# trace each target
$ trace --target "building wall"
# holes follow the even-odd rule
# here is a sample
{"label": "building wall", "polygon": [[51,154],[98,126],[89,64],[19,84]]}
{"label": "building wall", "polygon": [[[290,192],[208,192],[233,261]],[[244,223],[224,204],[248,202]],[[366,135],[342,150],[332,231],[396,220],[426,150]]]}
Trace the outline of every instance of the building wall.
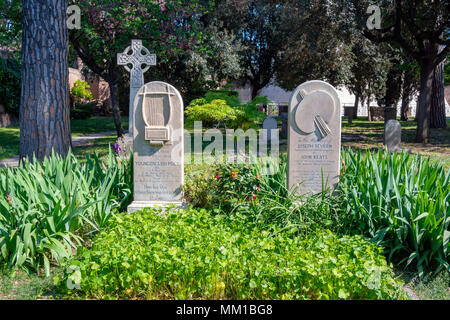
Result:
{"label": "building wall", "polygon": [[[292,91],[287,91],[272,83],[259,91],[258,96],[267,96],[268,99],[279,105],[288,105]],[[354,105],[355,100],[355,96],[348,91],[345,87],[337,88],[338,94],[341,102],[342,110],[342,114],[344,114],[343,106],[349,106]],[[246,102],[251,101],[251,88],[249,84],[244,87],[236,87],[234,90],[238,91],[241,101]],[[445,87],[446,105],[446,113],[447,117],[450,117],[450,86]],[[417,100],[418,96],[416,96],[410,104],[411,112],[411,116],[415,117],[417,106]],[[358,116],[367,116],[367,103],[364,106],[360,105],[358,109]],[[397,108],[398,117],[400,114],[401,101]],[[377,102],[375,100],[371,101],[371,105],[376,106]]]}

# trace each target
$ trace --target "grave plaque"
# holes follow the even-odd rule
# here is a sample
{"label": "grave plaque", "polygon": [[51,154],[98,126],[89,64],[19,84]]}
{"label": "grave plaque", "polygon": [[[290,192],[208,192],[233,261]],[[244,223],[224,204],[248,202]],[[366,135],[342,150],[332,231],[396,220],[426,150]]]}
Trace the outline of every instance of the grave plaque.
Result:
{"label": "grave plaque", "polygon": [[328,83],[321,81],[309,81],[299,86],[292,94],[289,106],[288,155],[288,183],[290,190],[296,190],[301,195],[321,193],[323,184],[327,188],[334,188],[338,182],[340,169],[341,129],[341,110],[340,101],[336,89]]}
{"label": "grave plaque", "polygon": [[384,137],[384,143],[386,147],[389,152],[396,152],[401,150],[400,146],[401,142],[401,125],[399,121],[395,120],[388,120],[385,126]]}
{"label": "grave plaque", "polygon": [[184,179],[184,149],[183,102],[180,94],[176,88],[169,84],[157,81],[148,83],[140,88],[135,97],[133,109],[134,114],[133,137],[134,161],[134,201],[128,208],[128,212],[136,211],[146,207],[151,207],[157,205],[163,206],[173,204],[182,205],[182,193],[181,189]]}

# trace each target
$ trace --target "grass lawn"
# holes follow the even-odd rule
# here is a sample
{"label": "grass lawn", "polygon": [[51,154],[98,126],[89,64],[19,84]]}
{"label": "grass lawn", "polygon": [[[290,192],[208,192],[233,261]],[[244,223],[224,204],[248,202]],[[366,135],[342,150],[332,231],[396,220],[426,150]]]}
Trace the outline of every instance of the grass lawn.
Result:
{"label": "grass lawn", "polygon": [[[412,120],[406,122],[401,120],[402,132],[402,148],[410,150],[413,154],[420,154],[426,156],[430,156],[431,160],[445,162],[445,167],[450,168],[450,119],[447,119],[448,126],[447,129],[431,129],[431,135],[430,137],[431,143],[427,144],[417,143],[414,142],[416,131],[416,123]],[[383,146],[384,122],[371,122],[360,119],[354,120],[351,125],[344,119],[342,123],[342,136],[350,136],[354,135],[363,137],[362,141],[345,141],[341,144],[345,147],[350,147],[358,149],[366,149],[375,148]]]}
{"label": "grass lawn", "polygon": [[[80,137],[89,134],[102,132],[115,131],[113,119],[109,117],[94,117],[84,120],[72,120],[71,125],[72,137]],[[0,160],[8,158],[18,154],[19,152],[20,132],[19,127],[10,127],[6,128],[0,128]],[[122,117],[122,125],[126,130],[128,127],[128,117]]]}
{"label": "grass lawn", "polygon": [[48,299],[52,298],[55,293],[55,286],[53,283],[53,276],[62,271],[55,269],[50,277],[45,277],[45,271],[40,276],[36,275],[29,275],[23,270],[10,271],[3,268],[6,270],[0,270],[0,300],[25,300]]}
{"label": "grass lawn", "polygon": [[109,146],[113,146],[117,139],[117,135],[113,135],[108,137],[96,139],[85,145],[74,148],[74,155],[80,160],[85,159],[86,155],[93,154],[97,152],[100,158],[103,158],[108,155]]}

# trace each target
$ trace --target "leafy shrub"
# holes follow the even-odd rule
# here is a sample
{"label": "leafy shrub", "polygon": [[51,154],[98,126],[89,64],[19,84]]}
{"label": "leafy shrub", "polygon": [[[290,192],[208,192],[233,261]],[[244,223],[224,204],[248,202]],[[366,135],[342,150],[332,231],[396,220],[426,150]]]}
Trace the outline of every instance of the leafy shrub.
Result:
{"label": "leafy shrub", "polygon": [[304,236],[321,229],[331,229],[336,232],[340,233],[344,231],[344,220],[339,205],[341,200],[324,192],[320,194],[306,198],[296,194],[293,190],[289,190],[287,184],[287,156],[282,156],[279,160],[273,158],[253,160],[251,165],[224,164],[220,166],[216,173],[217,183],[217,189],[212,193],[219,195],[213,202],[220,207],[217,211],[226,215],[234,215],[248,225],[256,225],[262,229],[272,231],[277,228],[294,232],[299,235]]}
{"label": "leafy shrub", "polygon": [[205,95],[205,99],[208,103],[213,101],[214,100],[222,100],[226,101],[226,104],[232,107],[236,107],[240,105],[241,103],[239,99],[239,95],[237,91],[225,90],[218,90],[214,91],[208,91]]}
{"label": "leafy shrub", "polygon": [[217,182],[217,201],[216,203],[220,205],[224,211],[228,212],[232,210],[235,206],[239,206],[244,203],[256,202],[258,199],[257,192],[261,189],[259,185],[259,176],[255,175],[250,164],[231,164],[225,163],[220,165],[219,164],[215,178]]}
{"label": "leafy shrub", "polygon": [[408,265],[415,265],[421,277],[426,270],[433,270],[437,272],[444,268],[450,271],[450,175],[441,164],[432,164],[429,159],[424,160],[419,156],[414,156],[404,153],[390,153],[380,151],[376,153],[368,152],[364,155],[358,151],[349,150],[343,153],[344,173],[339,185],[341,192],[345,198],[346,209],[351,229],[355,232],[368,236],[377,244],[385,248],[389,259]]}
{"label": "leafy shrub", "polygon": [[84,102],[92,100],[93,98],[92,92],[90,90],[90,85],[85,81],[80,80],[76,80],[71,90],[71,96],[72,98],[75,103],[84,103]]}
{"label": "leafy shrub", "polygon": [[183,186],[184,198],[188,203],[195,207],[202,208],[210,208],[214,206],[215,195],[212,190],[216,190],[216,181],[214,177],[215,171],[215,166],[210,164],[203,164],[199,166],[192,165],[185,167],[185,182]]}
{"label": "leafy shrub", "polygon": [[163,214],[157,209],[147,209],[130,215],[118,215],[106,230],[100,233],[90,249],[80,248],[77,261],[72,261],[70,265],[77,265],[80,269],[77,275],[65,275],[74,281],[81,277],[81,291],[69,293],[95,298],[199,299],[401,299],[405,297],[398,281],[394,279],[391,269],[377,247],[358,236],[340,238],[329,232],[324,232],[304,238],[292,237],[286,233],[279,233],[271,237],[267,232],[243,225],[240,221],[230,222],[222,216],[212,216],[205,210],[198,211],[190,209]]}
{"label": "leafy shrub", "polygon": [[120,209],[125,207],[131,194],[132,170],[128,162],[122,163],[111,152],[105,164],[100,163],[97,155],[86,157],[86,162],[82,164],[71,154],[64,158],[54,154],[40,163],[35,158],[34,163],[25,162],[18,168],[0,169],[0,262],[6,262],[11,267],[22,267],[28,271],[37,270],[44,265],[48,275],[51,261],[59,263],[64,259],[71,256],[73,247],[81,243],[81,236],[105,226],[109,219]]}
{"label": "leafy shrub", "polygon": [[80,120],[88,119],[93,116],[95,104],[95,102],[92,102],[88,103],[75,103],[75,108],[70,110],[71,119]]}
{"label": "leafy shrub", "polygon": [[232,120],[236,119],[237,112],[227,104],[225,100],[214,100],[209,103],[207,103],[205,99],[197,99],[192,101],[190,105],[186,108],[185,113],[187,117],[187,120],[191,122],[196,121],[202,121],[204,126],[211,126],[222,123],[223,124],[227,124]]}
{"label": "leafy shrub", "polygon": [[15,58],[1,59],[0,57],[0,101],[8,111],[18,114],[19,112],[21,89],[21,64],[19,60]]}
{"label": "leafy shrub", "polygon": [[257,104],[268,103],[267,97],[257,97],[251,102],[247,104],[241,104],[239,99],[238,92],[225,90],[208,91],[204,98],[192,100],[186,110],[186,112],[188,122],[198,121],[202,121],[204,126],[210,126],[222,124],[229,128],[235,129],[240,128],[246,130],[250,128],[259,128],[258,123],[261,123],[265,118],[265,114],[258,110]]}

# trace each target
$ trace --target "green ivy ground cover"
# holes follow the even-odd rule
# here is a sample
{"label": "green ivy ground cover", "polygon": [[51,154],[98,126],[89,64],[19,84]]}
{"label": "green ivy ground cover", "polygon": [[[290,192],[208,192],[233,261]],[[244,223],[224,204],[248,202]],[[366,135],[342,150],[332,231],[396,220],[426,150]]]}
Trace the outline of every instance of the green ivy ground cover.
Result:
{"label": "green ivy ground cover", "polygon": [[304,238],[280,232],[272,236],[267,232],[245,226],[238,220],[232,220],[221,215],[213,216],[207,211],[190,209],[163,214],[157,209],[146,209],[132,215],[122,214],[113,220],[110,226],[96,238],[91,249],[80,248],[77,260],[70,262],[76,271],[60,284],[64,288],[68,279],[72,283],[80,282],[81,289],[67,292],[71,297],[96,298],[199,299],[404,299],[405,295],[398,281],[394,279],[391,268],[382,255],[380,249],[369,243],[361,237],[338,237],[330,232],[321,232]]}

